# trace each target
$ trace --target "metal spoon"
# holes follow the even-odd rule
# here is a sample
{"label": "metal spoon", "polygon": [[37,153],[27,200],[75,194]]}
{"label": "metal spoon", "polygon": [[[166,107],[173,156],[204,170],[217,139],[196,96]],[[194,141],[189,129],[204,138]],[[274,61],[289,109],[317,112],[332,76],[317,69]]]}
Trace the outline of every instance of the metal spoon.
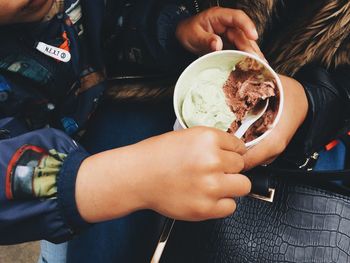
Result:
{"label": "metal spoon", "polygon": [[269,99],[267,99],[259,101],[257,105],[247,113],[247,114],[242,120],[241,126],[238,129],[235,133],[235,136],[239,138],[243,138],[242,137],[251,126],[253,124],[260,118],[262,117],[262,116],[266,111],[268,107],[269,103]]}

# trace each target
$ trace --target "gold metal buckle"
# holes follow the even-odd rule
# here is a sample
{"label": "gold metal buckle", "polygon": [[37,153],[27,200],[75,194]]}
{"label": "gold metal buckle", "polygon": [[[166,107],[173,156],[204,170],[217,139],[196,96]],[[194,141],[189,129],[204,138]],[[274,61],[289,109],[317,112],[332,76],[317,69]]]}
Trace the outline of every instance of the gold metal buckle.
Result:
{"label": "gold metal buckle", "polygon": [[272,203],[274,199],[275,191],[275,189],[273,188],[269,188],[268,190],[269,192],[267,196],[260,195],[251,193],[252,194],[249,194],[250,197],[264,201]]}

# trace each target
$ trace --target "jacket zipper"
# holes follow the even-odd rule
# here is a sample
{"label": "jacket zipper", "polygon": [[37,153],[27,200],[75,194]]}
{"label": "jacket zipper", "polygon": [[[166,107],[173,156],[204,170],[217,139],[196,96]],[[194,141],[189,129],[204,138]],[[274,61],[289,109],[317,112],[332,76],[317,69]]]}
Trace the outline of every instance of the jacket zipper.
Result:
{"label": "jacket zipper", "polygon": [[197,0],[193,0],[194,7],[197,14],[200,12],[199,4]]}

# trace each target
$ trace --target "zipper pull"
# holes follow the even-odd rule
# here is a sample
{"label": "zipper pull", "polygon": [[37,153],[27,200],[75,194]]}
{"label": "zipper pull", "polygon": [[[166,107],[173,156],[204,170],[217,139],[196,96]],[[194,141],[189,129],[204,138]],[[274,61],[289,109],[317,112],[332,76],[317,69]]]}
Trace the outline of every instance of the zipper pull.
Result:
{"label": "zipper pull", "polygon": [[301,169],[303,169],[307,171],[312,171],[319,157],[319,153],[318,152],[314,152],[311,156],[307,158],[303,164],[298,167]]}
{"label": "zipper pull", "polygon": [[36,49],[47,56],[51,57],[59,61],[66,63],[70,61],[71,59],[71,55],[69,51],[47,44],[43,42],[38,42],[36,45]]}

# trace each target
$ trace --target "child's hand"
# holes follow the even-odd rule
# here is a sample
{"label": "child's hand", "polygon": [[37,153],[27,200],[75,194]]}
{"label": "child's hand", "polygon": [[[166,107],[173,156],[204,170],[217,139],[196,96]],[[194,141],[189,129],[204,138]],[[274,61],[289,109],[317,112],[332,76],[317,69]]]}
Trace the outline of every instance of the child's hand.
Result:
{"label": "child's hand", "polygon": [[234,197],[249,194],[251,185],[248,178],[238,173],[244,168],[243,155],[246,151],[243,142],[235,137],[224,132],[213,128],[198,127],[189,129],[168,133],[145,140],[139,143],[98,154],[90,157],[85,160],[79,170],[76,189],[77,205],[83,218],[90,222],[95,222],[119,217],[141,209],[151,209],[171,218],[194,221],[229,216],[236,208]]}
{"label": "child's hand", "polygon": [[144,148],[149,160],[149,168],[144,168],[153,170],[145,185],[144,200],[148,200],[148,207],[172,218],[186,220],[201,220],[228,216],[234,212],[236,206],[233,197],[245,195],[250,192],[250,182],[245,176],[238,174],[244,167],[242,155],[247,151],[242,141],[231,135],[216,129],[203,127],[196,127],[189,129],[165,134],[142,142],[139,146]]}
{"label": "child's hand", "polygon": [[259,38],[254,24],[250,18],[241,10],[217,7],[213,7],[181,22],[180,23],[177,28],[176,35],[178,39],[187,50],[196,54],[200,55],[214,51],[223,50],[223,39],[235,45],[236,48],[243,51],[254,53],[263,58],[264,57],[255,41]]}
{"label": "child's hand", "polygon": [[39,0],[35,1],[29,0],[0,0],[0,25],[4,24],[19,23],[24,23],[29,22],[40,21],[49,11],[53,4],[53,0]]}

